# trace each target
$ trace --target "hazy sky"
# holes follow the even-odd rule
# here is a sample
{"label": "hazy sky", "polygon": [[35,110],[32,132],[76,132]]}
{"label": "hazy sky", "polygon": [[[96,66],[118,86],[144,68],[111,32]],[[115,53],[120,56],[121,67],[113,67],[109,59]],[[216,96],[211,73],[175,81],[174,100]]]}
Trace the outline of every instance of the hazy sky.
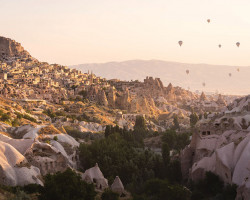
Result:
{"label": "hazy sky", "polygon": [[[42,61],[47,61],[51,63],[58,63],[67,65],[94,62],[120,61],[134,59],[160,59],[164,60],[194,63],[224,64],[237,65],[250,65],[250,0],[0,0],[0,19],[1,35],[12,38],[19,42],[35,57]],[[179,40],[184,40],[181,49],[177,44]],[[241,44],[239,49],[235,44],[238,40]],[[210,25],[206,22],[208,18],[212,19]],[[218,44],[222,44],[222,48],[218,49]]]}

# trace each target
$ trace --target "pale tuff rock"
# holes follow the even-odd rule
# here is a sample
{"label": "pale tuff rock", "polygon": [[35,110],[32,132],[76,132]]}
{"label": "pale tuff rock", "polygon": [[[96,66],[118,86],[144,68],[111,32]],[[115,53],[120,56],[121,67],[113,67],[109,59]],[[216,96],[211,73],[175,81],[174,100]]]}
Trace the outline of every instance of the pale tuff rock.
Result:
{"label": "pale tuff rock", "polygon": [[11,126],[2,122],[0,122],[0,132],[7,132],[7,130],[11,128]]}
{"label": "pale tuff rock", "polygon": [[226,106],[226,102],[223,98],[221,94],[220,93],[216,102],[219,106]]}
{"label": "pale tuff rock", "polygon": [[224,112],[227,114],[234,114],[244,112],[249,112],[250,110],[250,95],[236,100],[234,102],[227,106],[227,110]]}
{"label": "pale tuff rock", "polygon": [[99,90],[97,97],[98,95],[98,102],[99,104],[104,106],[108,106],[108,101],[104,90]]}
{"label": "pale tuff rock", "polygon": [[103,190],[109,187],[108,184],[108,183],[107,179],[105,179],[97,163],[95,166],[85,171],[86,172],[82,175],[82,179],[89,183],[94,183],[97,189]]}
{"label": "pale tuff rock", "polygon": [[79,122],[79,123],[78,127],[81,132],[92,132],[92,133],[104,131],[105,130],[105,126],[102,125],[97,123],[92,122],[88,122],[83,121]]}
{"label": "pale tuff rock", "polygon": [[120,194],[120,195],[125,192],[124,187],[119,177],[117,175],[112,185],[111,186],[111,190]]}
{"label": "pale tuff rock", "polygon": [[167,88],[166,91],[167,91],[167,95],[166,98],[168,102],[175,103],[176,101],[175,89],[174,88],[171,83],[170,83]]}
{"label": "pale tuff rock", "polygon": [[66,170],[69,165],[67,157],[66,157],[59,151],[54,147],[48,144],[45,143],[35,142],[29,150],[25,155],[29,162],[34,166],[35,166],[40,169],[41,175],[45,175],[49,173],[53,173]]}
{"label": "pale tuff rock", "polygon": [[200,96],[200,101],[204,101],[208,99],[207,98],[204,92],[202,92]]}
{"label": "pale tuff rock", "polygon": [[108,94],[107,101],[108,99],[108,103],[111,108],[115,108],[116,102],[115,88],[114,87],[110,87]]}
{"label": "pale tuff rock", "polygon": [[250,174],[249,170],[250,166],[249,158],[250,154],[250,118],[248,102],[249,102],[249,96],[235,100],[232,104],[229,105],[226,113],[207,119],[202,119],[203,122],[197,123],[197,132],[193,134],[191,143],[183,151],[181,156],[182,172],[184,178],[189,178],[195,181],[198,181],[204,177],[206,171],[211,171],[219,176],[226,183],[231,184],[233,183],[239,186],[236,200],[241,198],[248,199],[250,195]]}
{"label": "pale tuff rock", "polygon": [[21,154],[12,146],[6,143],[0,141],[0,182],[1,184],[14,186],[19,185],[24,185],[32,183],[39,184],[43,185],[42,184],[42,183],[39,179],[40,171],[39,169],[35,167],[30,165],[22,154]]}
{"label": "pale tuff rock", "polygon": [[1,134],[0,135],[0,141],[10,144],[12,146],[17,150],[23,155],[24,155],[27,150],[31,147],[34,142],[34,140],[32,139],[13,139]]}
{"label": "pale tuff rock", "polygon": [[126,88],[125,92],[123,92],[123,94],[119,97],[117,99],[117,104],[121,109],[126,110],[130,110],[131,102],[130,94],[128,89]]}
{"label": "pale tuff rock", "polygon": [[[28,135],[35,139],[13,139],[3,134],[0,134],[0,147],[5,145],[9,145],[14,152],[19,155],[21,164],[18,161],[17,165],[23,169],[22,174],[25,175],[29,170],[22,167],[29,167],[30,171],[36,169],[37,175],[34,175],[34,172],[31,172],[32,180],[27,175],[27,181],[24,177],[20,180],[18,172],[21,173],[19,168],[14,172],[10,172],[7,170],[3,170],[9,173],[3,179],[8,181],[3,183],[9,185],[20,185],[32,183],[36,183],[40,184],[42,183],[35,178],[40,175],[45,175],[49,173],[53,173],[66,170],[68,167],[73,168],[77,168],[79,160],[76,152],[76,148],[80,145],[77,141],[69,135],[60,133],[58,134],[54,134],[60,132],[54,127],[50,125],[48,126],[26,126],[18,127],[11,133],[20,136],[24,135],[24,138]],[[10,162],[9,165],[14,166],[13,162],[11,161],[13,156],[8,154],[5,159],[8,160],[5,162]],[[8,180],[11,178],[7,176],[11,176],[13,180]],[[3,167],[2,162],[0,162],[2,169]],[[56,136],[57,141],[53,140]]]}
{"label": "pale tuff rock", "polygon": [[133,99],[131,102],[131,111],[134,112],[139,112],[140,110],[140,106],[137,100],[138,99]]}

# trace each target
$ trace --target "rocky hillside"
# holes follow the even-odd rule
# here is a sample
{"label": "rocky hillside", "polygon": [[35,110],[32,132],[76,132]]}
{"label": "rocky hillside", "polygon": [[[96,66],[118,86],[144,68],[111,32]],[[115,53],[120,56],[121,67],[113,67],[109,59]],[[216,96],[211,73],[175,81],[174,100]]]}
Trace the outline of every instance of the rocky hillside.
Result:
{"label": "rocky hillside", "polygon": [[[0,179],[0,184],[13,186],[20,185],[24,185],[34,183],[43,185],[41,177],[49,173],[54,173],[58,171],[63,171],[69,167],[77,169],[77,164],[76,147],[80,146],[77,141],[68,135],[61,132],[52,126],[38,126],[26,125],[14,128],[4,124],[1,124],[1,128],[6,131],[0,133],[0,164],[1,168]],[[13,139],[15,138],[21,138],[19,139]]]}
{"label": "rocky hillside", "polygon": [[21,45],[21,44],[11,39],[3,37],[0,36],[0,61],[7,61],[11,59],[17,58],[22,59],[26,59],[31,58],[30,54],[25,50],[24,49]]}
{"label": "rocky hillside", "polygon": [[212,115],[208,116],[208,119],[203,119],[197,123],[196,127],[197,131],[193,134],[191,144],[185,148],[182,154],[182,171],[184,176],[196,182],[204,177],[206,171],[211,171],[220,176],[225,183],[231,184],[233,183],[238,185],[237,199],[250,199],[250,175],[249,170],[250,164],[249,160],[250,144],[250,106],[249,108],[250,95],[236,100],[226,108],[224,112],[217,115]]}

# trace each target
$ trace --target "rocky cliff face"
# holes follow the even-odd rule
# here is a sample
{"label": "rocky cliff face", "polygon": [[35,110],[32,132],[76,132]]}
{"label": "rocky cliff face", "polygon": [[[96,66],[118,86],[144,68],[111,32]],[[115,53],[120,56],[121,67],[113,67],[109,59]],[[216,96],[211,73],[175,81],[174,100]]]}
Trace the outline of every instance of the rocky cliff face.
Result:
{"label": "rocky cliff face", "polygon": [[233,183],[239,185],[238,190],[237,199],[250,199],[250,174],[249,170],[250,166],[249,158],[250,154],[250,110],[248,104],[250,100],[250,96],[249,96],[235,100],[231,105],[230,104],[224,113],[222,113],[217,116],[211,116],[207,119],[204,119],[198,123],[196,132],[193,134],[191,144],[184,149],[181,158],[183,176],[188,179],[192,179],[194,181],[198,181],[204,177],[206,171],[211,171],[220,176],[225,183],[231,184]]}
{"label": "rocky cliff face", "polygon": [[[41,178],[40,180],[41,175],[45,175],[49,173],[54,173],[59,171],[63,171],[69,167],[76,168],[78,158],[76,154],[76,149],[80,144],[68,135],[62,133],[54,127],[53,129],[57,131],[52,135],[52,126],[39,126],[25,125],[14,128],[9,126],[9,132],[0,132],[0,184],[15,186],[18,185],[24,185],[34,183],[39,184],[43,184]],[[0,129],[7,131],[4,124],[0,124]],[[17,137],[22,139],[13,139],[10,135]],[[55,141],[55,135],[57,139]]]}
{"label": "rocky cliff face", "polygon": [[10,59],[10,58],[14,58],[25,59],[31,58],[30,54],[25,50],[24,49],[21,45],[21,44],[15,41],[8,38],[2,37],[0,37],[0,60],[2,61],[6,61]]}

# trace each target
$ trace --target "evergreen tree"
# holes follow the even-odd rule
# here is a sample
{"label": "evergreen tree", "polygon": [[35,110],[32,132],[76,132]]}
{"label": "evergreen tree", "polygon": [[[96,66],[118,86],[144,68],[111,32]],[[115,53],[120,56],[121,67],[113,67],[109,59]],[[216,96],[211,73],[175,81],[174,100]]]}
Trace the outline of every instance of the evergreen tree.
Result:
{"label": "evergreen tree", "polygon": [[45,180],[44,188],[41,190],[41,194],[39,197],[40,200],[54,200],[58,199],[63,200],[94,200],[96,193],[93,185],[91,184],[87,184],[86,182],[82,181],[81,177],[75,172],[70,169],[67,169],[64,173],[59,172],[53,175],[46,175],[44,180]]}
{"label": "evergreen tree", "polygon": [[105,137],[107,138],[111,133],[111,126],[109,125],[107,125],[105,129]]}
{"label": "evergreen tree", "polygon": [[167,143],[163,143],[162,146],[162,158],[165,165],[166,166],[169,164],[170,160],[170,152],[169,147]]}
{"label": "evergreen tree", "polygon": [[180,128],[178,117],[177,115],[174,115],[173,124],[173,129],[175,130],[179,130]]}
{"label": "evergreen tree", "polygon": [[198,113],[193,112],[190,116],[190,123],[191,127],[194,127],[197,122],[198,122],[199,118],[197,114]]}

